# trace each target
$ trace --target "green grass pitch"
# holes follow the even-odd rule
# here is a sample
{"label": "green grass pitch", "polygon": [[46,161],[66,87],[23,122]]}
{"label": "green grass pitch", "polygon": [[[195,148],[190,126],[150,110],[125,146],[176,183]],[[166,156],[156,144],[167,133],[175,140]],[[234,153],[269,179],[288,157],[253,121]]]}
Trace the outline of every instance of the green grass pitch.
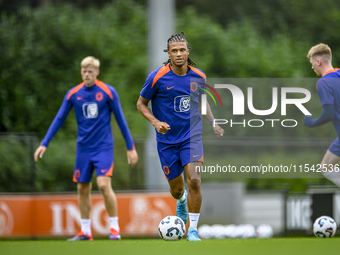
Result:
{"label": "green grass pitch", "polygon": [[284,255],[297,254],[301,255],[324,254],[337,254],[340,249],[340,238],[324,238],[324,239],[312,237],[306,238],[283,238],[261,239],[234,239],[212,240],[203,240],[200,242],[189,242],[185,240],[171,242],[158,239],[124,239],[120,241],[100,240],[95,240],[91,242],[68,242],[64,240],[4,240],[0,241],[0,255],[79,255],[107,255],[129,254],[164,255],[169,254],[173,255],[182,254],[192,254],[196,255],[203,254],[207,255],[212,254],[231,254],[244,255],[242,254],[261,255]]}

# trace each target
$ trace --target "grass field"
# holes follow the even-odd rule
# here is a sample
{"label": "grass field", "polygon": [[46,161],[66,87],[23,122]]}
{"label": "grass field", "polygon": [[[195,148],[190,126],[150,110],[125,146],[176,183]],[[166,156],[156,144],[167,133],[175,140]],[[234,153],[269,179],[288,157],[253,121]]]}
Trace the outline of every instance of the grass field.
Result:
{"label": "grass field", "polygon": [[151,255],[155,254],[160,255],[170,254],[174,255],[181,254],[192,254],[196,255],[203,254],[230,254],[241,255],[245,254],[258,255],[284,255],[297,254],[301,255],[324,254],[337,254],[340,249],[340,238],[332,238],[322,239],[320,238],[311,237],[307,238],[283,238],[261,239],[234,239],[212,240],[204,240],[201,242],[187,242],[185,239],[177,242],[168,242],[157,239],[127,239],[119,241],[99,240],[95,240],[92,242],[68,242],[64,240],[41,240],[31,241],[25,240],[15,241],[11,240],[7,241],[0,241],[0,255],[75,255],[79,254],[84,255],[104,255],[108,254],[112,255],[123,254],[144,254]]}

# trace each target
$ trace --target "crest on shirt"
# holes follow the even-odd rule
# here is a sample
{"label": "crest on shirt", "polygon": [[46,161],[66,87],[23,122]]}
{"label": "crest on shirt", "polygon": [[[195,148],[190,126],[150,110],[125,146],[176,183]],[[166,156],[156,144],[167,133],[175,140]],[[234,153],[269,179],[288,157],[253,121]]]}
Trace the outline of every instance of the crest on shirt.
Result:
{"label": "crest on shirt", "polygon": [[191,82],[190,86],[191,84],[191,88],[192,92],[196,92],[197,88],[198,87],[196,82]]}
{"label": "crest on shirt", "polygon": [[101,92],[97,92],[95,96],[97,101],[101,101],[103,98],[103,93]]}
{"label": "crest on shirt", "polygon": [[83,114],[85,118],[90,118],[88,119],[95,118],[98,116],[98,107],[97,103],[93,102],[95,103],[84,103],[82,109],[83,107]]}
{"label": "crest on shirt", "polygon": [[174,98],[174,110],[177,112],[185,112],[190,110],[190,96],[186,95],[182,95]]}

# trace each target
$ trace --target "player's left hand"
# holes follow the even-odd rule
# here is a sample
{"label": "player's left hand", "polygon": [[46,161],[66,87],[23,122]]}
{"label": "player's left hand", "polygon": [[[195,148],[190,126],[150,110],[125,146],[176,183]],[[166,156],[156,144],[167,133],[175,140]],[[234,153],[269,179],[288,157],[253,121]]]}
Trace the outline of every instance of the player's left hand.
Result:
{"label": "player's left hand", "polygon": [[138,161],[139,158],[138,155],[137,151],[134,149],[132,150],[128,150],[127,152],[127,156],[128,164],[131,164],[132,167],[134,167]]}
{"label": "player's left hand", "polygon": [[37,163],[38,159],[38,158],[42,158],[44,154],[45,153],[47,148],[45,146],[41,145],[36,149],[36,150],[34,154],[34,159]]}
{"label": "player's left hand", "polygon": [[215,128],[213,125],[213,130],[217,137],[218,138],[222,137],[223,136],[225,132],[224,129],[222,129],[219,125],[215,124]]}
{"label": "player's left hand", "polygon": [[308,115],[309,116],[305,116],[304,119],[304,125],[308,127],[312,127],[313,125],[314,118],[312,116]]}

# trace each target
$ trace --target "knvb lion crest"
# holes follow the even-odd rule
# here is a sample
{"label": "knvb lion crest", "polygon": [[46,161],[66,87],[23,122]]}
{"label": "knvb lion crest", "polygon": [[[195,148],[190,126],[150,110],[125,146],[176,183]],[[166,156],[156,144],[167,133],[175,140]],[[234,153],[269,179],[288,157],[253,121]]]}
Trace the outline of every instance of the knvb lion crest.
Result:
{"label": "knvb lion crest", "polygon": [[191,90],[192,92],[196,92],[198,87],[197,83],[195,82],[191,82],[190,86],[191,84]]}

